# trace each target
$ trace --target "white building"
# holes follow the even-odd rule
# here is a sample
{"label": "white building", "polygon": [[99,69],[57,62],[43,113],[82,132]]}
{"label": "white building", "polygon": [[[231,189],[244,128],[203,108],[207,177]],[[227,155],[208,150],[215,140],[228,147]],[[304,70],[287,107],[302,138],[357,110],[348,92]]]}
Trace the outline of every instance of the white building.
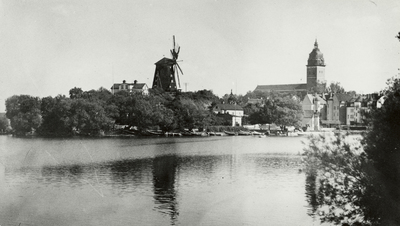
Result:
{"label": "white building", "polygon": [[115,83],[111,88],[111,90],[113,94],[123,90],[128,92],[131,93],[137,92],[142,93],[146,95],[148,94],[148,87],[146,83],[137,83],[137,80],[134,81],[134,83],[126,83],[126,82],[124,79],[122,83]]}
{"label": "white building", "polygon": [[229,116],[230,119],[231,117],[232,125],[233,126],[242,126],[242,119],[244,115],[244,111],[242,107],[238,105],[228,104],[218,104],[214,107],[213,112],[217,114]]}

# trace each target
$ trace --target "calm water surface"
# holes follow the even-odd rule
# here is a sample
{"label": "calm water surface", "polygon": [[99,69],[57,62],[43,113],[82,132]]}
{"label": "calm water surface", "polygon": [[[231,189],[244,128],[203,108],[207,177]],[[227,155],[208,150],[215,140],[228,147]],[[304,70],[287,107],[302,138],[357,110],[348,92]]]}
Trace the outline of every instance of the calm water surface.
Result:
{"label": "calm water surface", "polygon": [[64,139],[44,139],[40,138],[28,139],[0,136],[0,225],[186,225],[320,225],[307,214],[310,208],[307,202],[305,174],[299,172],[303,137],[269,137],[265,138],[251,137],[166,138]]}

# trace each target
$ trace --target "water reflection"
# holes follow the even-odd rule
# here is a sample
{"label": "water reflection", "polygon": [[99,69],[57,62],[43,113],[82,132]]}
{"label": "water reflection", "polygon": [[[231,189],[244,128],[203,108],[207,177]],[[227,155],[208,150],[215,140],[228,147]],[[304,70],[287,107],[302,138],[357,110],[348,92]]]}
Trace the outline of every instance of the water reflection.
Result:
{"label": "water reflection", "polygon": [[144,159],[129,159],[118,161],[108,163],[101,166],[102,170],[102,174],[108,176],[111,181],[110,182],[113,187],[118,188],[117,190],[119,194],[128,193],[134,192],[141,189],[136,189],[141,186],[147,186],[148,183],[150,183],[150,177],[151,179],[150,171],[152,162],[150,158]]}
{"label": "water reflection", "polygon": [[154,190],[155,208],[162,213],[169,215],[171,220],[171,225],[175,225],[177,218],[179,214],[178,207],[178,203],[176,197],[177,196],[175,188],[175,180],[177,169],[177,163],[178,163],[176,155],[168,155],[164,156],[158,156],[154,158],[153,163],[153,182]]}
{"label": "water reflection", "polygon": [[314,218],[315,216],[315,214],[318,208],[317,192],[316,179],[316,174],[314,173],[306,173],[306,183],[305,187],[306,191],[306,195],[307,201],[309,205],[308,214]]}
{"label": "water reflection", "polygon": [[[219,140],[197,139],[171,138],[164,142],[164,138],[143,140],[125,139],[111,140],[65,142],[61,151],[56,148],[60,143],[44,140],[27,155],[34,155],[33,162],[23,161],[28,151],[21,147],[18,156],[13,152],[8,157],[9,161],[3,162],[6,166],[0,165],[0,198],[3,210],[0,209],[0,224],[4,226],[4,217],[17,226],[22,219],[31,225],[186,225],[283,225],[311,225],[310,218],[307,214],[307,200],[316,200],[316,195],[304,197],[304,187],[306,182],[312,195],[312,180],[298,173],[300,159],[297,155],[299,144],[295,139],[261,139],[249,137],[224,137]],[[283,144],[293,149],[291,153],[287,154]],[[80,148],[81,142],[87,147],[87,153]],[[55,158],[50,158],[46,150]]]}
{"label": "water reflection", "polygon": [[82,175],[85,173],[82,165],[68,165],[64,166],[46,166],[42,167],[41,173],[43,180],[44,178],[44,183],[48,184],[65,182],[67,181],[72,184],[79,183],[82,178]]}

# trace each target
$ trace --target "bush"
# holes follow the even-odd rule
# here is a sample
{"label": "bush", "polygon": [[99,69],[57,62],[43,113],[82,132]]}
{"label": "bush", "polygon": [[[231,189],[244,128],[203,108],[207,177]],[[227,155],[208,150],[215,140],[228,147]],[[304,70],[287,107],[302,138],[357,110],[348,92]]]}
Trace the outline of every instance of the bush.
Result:
{"label": "bush", "polygon": [[329,222],[337,224],[362,225],[369,225],[370,223],[366,217],[364,210],[360,205],[363,199],[364,192],[368,182],[364,174],[364,170],[369,164],[367,159],[361,148],[359,141],[347,138],[342,134],[337,134],[330,137],[323,135],[309,137],[309,142],[304,150],[304,160],[305,170],[307,177],[307,187],[314,187],[315,191],[307,190],[308,197],[314,197],[314,199],[309,199],[309,203],[314,211],[309,215],[316,215],[320,218],[321,222]]}

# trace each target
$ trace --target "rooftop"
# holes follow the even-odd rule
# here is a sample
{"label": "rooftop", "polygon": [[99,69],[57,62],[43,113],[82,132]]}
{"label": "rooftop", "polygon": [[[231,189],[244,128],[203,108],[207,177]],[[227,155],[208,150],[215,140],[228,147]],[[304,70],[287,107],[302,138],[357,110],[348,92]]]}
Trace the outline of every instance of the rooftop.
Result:
{"label": "rooftop", "polygon": [[307,84],[303,83],[304,84],[290,84],[272,85],[258,85],[255,90],[256,91],[265,91],[263,92],[270,91],[303,91],[307,90]]}

